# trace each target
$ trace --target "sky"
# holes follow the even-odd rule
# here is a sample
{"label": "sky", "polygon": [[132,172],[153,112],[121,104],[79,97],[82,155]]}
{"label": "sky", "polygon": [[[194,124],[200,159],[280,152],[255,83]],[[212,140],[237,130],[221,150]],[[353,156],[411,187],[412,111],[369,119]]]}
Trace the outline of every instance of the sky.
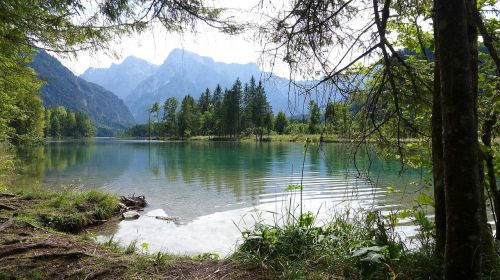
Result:
{"label": "sky", "polygon": [[[108,67],[113,63],[119,63],[129,56],[135,56],[155,64],[162,64],[170,52],[175,48],[185,49],[203,56],[210,56],[216,61],[228,63],[241,63],[258,62],[262,48],[254,39],[251,32],[238,35],[223,34],[203,24],[199,24],[194,33],[190,32],[181,34],[177,33],[168,33],[160,25],[149,28],[141,34],[137,34],[111,42],[111,48],[119,57],[114,57],[102,52],[92,54],[85,52],[80,52],[77,57],[59,57],[62,63],[77,75],[81,74],[90,67]],[[252,8],[260,1],[256,0],[214,0],[210,5],[226,8],[228,13],[240,19],[254,19],[258,17]]]}

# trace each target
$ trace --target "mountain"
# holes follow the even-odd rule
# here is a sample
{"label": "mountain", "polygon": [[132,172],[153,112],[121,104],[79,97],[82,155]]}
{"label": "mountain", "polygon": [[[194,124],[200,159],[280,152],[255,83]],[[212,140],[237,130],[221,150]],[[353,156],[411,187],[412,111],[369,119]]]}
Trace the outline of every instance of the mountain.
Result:
{"label": "mountain", "polygon": [[74,75],[70,70],[65,67],[55,58],[43,51],[39,51],[39,53],[35,55],[34,60],[30,65],[37,73],[39,78],[47,83],[41,88],[41,97],[46,108],[48,107],[62,106],[72,111],[86,113],[96,126],[101,129],[98,132],[110,129],[124,129],[134,124],[134,119],[124,102],[111,92],[96,84],[84,80]]}
{"label": "mountain", "polygon": [[[262,78],[268,99],[275,113],[281,110],[291,113],[289,109],[289,80],[277,77],[261,71],[256,63],[243,64],[215,62],[212,58],[201,56],[185,50],[174,49],[165,60],[163,64],[158,67],[154,73],[141,81],[124,100],[138,123],[147,121],[147,108],[156,101],[162,102],[170,97],[176,97],[180,102],[185,95],[189,94],[197,99],[206,88],[213,91],[218,83],[223,88],[230,88],[238,77],[243,83],[248,82],[253,75],[257,81]],[[105,78],[95,78],[99,75],[106,76],[111,72],[113,66],[109,68],[92,70],[95,74],[93,81],[103,80]],[[117,73],[117,77],[126,75]],[[119,86],[117,81],[115,88]],[[291,103],[296,103],[292,99]]]}
{"label": "mountain", "polygon": [[157,70],[158,66],[133,56],[129,56],[120,64],[113,64],[108,68],[88,68],[80,77],[90,82],[98,84],[110,91],[122,99],[129,95],[134,88],[142,81],[151,75]]}

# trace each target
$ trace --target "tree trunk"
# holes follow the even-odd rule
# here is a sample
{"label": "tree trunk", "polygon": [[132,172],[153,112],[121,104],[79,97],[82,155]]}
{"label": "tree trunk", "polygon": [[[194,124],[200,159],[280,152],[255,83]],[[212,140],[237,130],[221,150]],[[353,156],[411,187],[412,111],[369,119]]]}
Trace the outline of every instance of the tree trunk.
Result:
{"label": "tree trunk", "polygon": [[479,178],[479,164],[477,144],[477,129],[474,104],[474,95],[472,82],[471,55],[468,42],[467,10],[465,1],[454,1],[436,0],[436,20],[440,71],[443,136],[444,179],[445,187],[446,213],[446,238],[444,268],[445,279],[479,279],[481,270],[481,254],[480,250],[481,236],[481,200]]}
{"label": "tree trunk", "polygon": [[[478,152],[479,164],[478,166],[481,202],[480,208],[481,222],[481,228],[482,232],[481,237],[482,267],[483,271],[491,271],[493,264],[493,259],[495,255],[495,251],[493,245],[493,237],[490,225],[488,223],[486,204],[483,161],[486,160],[486,155],[482,150],[479,144],[479,140],[477,140],[476,145]],[[478,110],[478,27],[475,14],[477,4],[477,0],[466,0],[468,31],[468,42],[470,54],[471,75],[470,75],[474,104],[474,113],[476,129],[478,128],[479,121]]]}
{"label": "tree trunk", "polygon": [[[494,160],[493,155],[491,150],[490,151],[486,153],[486,162],[488,186],[493,197],[494,210],[496,217],[496,239],[500,241],[500,224],[499,220],[500,208],[500,193],[498,189],[497,189],[495,172],[494,167]],[[491,149],[492,134],[494,124],[496,123],[496,114],[491,114],[490,112],[484,122],[483,127],[483,133],[481,139],[485,146],[489,147]]]}
{"label": "tree trunk", "polygon": [[441,105],[440,86],[439,49],[437,46],[437,29],[434,22],[435,52],[435,59],[434,80],[433,93],[432,116],[432,160],[434,188],[435,212],[436,238],[436,245],[435,252],[441,263],[443,263],[445,245],[446,221],[445,196],[444,187],[443,155],[442,132],[442,118]]}
{"label": "tree trunk", "polygon": [[[493,198],[494,210],[493,210],[496,217],[496,239],[500,241],[500,224],[498,220],[500,213],[500,193],[497,188],[494,167],[494,160],[491,148],[492,134],[493,128],[496,122],[498,112],[493,107],[490,112],[488,112],[483,124],[483,132],[481,139],[484,145],[490,148],[490,150],[486,152],[485,157],[487,172],[487,180],[490,191]],[[496,74],[498,78],[500,75],[500,58],[494,44],[493,36],[489,34],[487,29],[479,12],[475,6],[473,12],[474,18],[483,39],[484,44],[487,48],[490,56],[494,62],[496,67]],[[500,88],[496,89],[500,90]]]}

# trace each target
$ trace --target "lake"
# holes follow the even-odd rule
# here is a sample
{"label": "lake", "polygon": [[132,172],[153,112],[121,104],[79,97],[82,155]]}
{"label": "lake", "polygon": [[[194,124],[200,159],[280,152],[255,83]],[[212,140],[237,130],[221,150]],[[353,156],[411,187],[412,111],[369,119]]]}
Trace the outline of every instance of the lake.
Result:
{"label": "lake", "polygon": [[[251,227],[259,218],[268,221],[280,216],[289,208],[296,209],[300,200],[299,191],[286,191],[289,184],[303,184],[303,208],[318,213],[319,220],[326,220],[332,213],[346,208],[391,210],[410,204],[419,189],[411,182],[420,180],[420,173],[415,169],[400,175],[401,165],[397,160],[377,158],[373,153],[361,153],[356,156],[356,166],[348,144],[309,144],[306,154],[303,143],[178,142],[142,141],[110,139],[95,139],[90,141],[71,141],[51,142],[44,146],[24,151],[20,154],[28,166],[26,180],[19,184],[29,185],[38,184],[44,187],[70,186],[82,189],[98,189],[122,195],[145,195],[149,204],[139,220],[121,222],[115,227],[100,236],[100,241],[112,237],[125,245],[135,240],[140,244],[146,242],[150,251],[167,251],[173,253],[193,255],[208,252],[215,252],[225,256],[233,250],[240,236],[239,230]],[[178,224],[154,218],[161,215],[179,216]],[[405,195],[387,192],[389,186]],[[371,179],[367,180],[367,168]]]}

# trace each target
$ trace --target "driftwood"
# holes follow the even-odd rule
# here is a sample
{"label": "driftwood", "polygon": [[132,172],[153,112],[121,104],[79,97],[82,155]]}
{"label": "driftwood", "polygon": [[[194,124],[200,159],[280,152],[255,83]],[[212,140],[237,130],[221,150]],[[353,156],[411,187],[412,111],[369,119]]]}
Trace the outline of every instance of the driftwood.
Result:
{"label": "driftwood", "polygon": [[135,197],[134,195],[130,197],[121,196],[120,199],[121,203],[127,207],[135,207],[142,208],[146,207],[147,203],[145,197],[146,196],[139,196]]}
{"label": "driftwood", "polygon": [[168,221],[175,222],[179,222],[180,218],[181,217],[173,216],[155,216],[156,219]]}

